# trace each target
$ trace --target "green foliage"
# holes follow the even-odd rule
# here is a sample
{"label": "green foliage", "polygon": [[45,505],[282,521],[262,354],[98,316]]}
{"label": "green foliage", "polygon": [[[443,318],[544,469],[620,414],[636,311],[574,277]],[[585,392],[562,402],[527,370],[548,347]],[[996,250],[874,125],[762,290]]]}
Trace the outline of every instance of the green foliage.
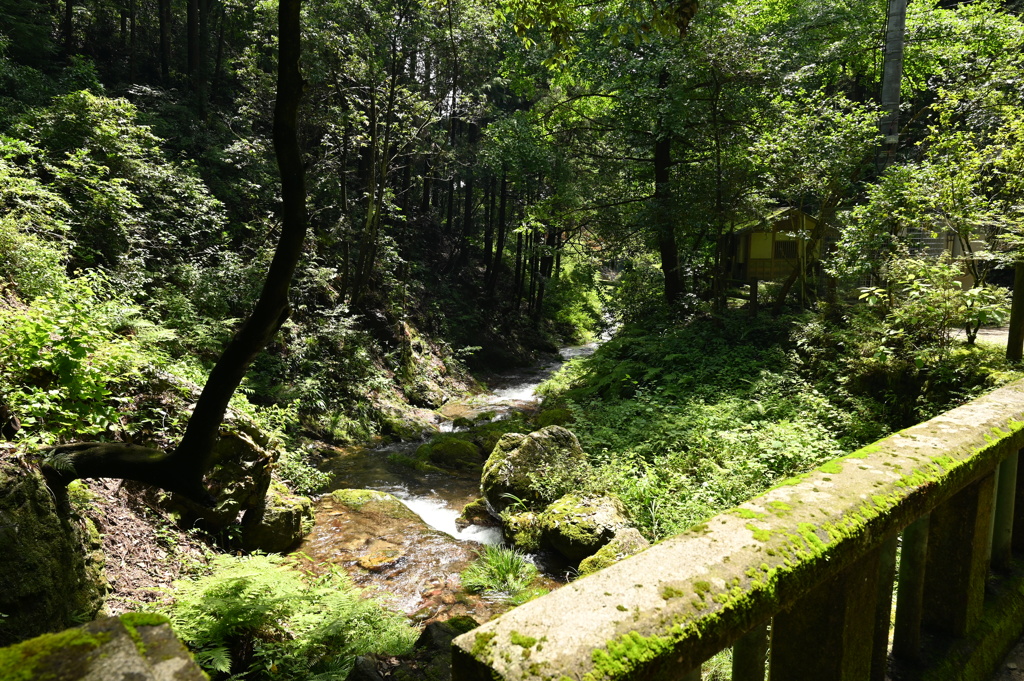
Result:
{"label": "green foliage", "polygon": [[861,442],[854,415],[842,400],[826,393],[798,373],[790,339],[795,320],[750,319],[740,312],[715,319],[698,319],[652,331],[635,325],[626,326],[591,358],[574,363],[546,387],[575,403],[573,428],[597,469],[598,485],[614,492],[624,503],[638,528],[651,540],[671,535],[722,509],[736,505],[779,480],[824,461]]}
{"label": "green foliage", "polygon": [[890,358],[897,354],[911,355],[919,369],[926,364],[946,362],[956,330],[967,330],[968,340],[972,343],[980,325],[1005,323],[1009,315],[1009,292],[1004,289],[988,285],[964,287],[964,272],[945,257],[937,260],[905,258],[890,260],[887,270],[889,288],[869,287],[861,289],[860,299],[880,308],[884,317],[882,332],[886,338],[878,351]]}
{"label": "green foliage", "polygon": [[567,342],[577,344],[593,341],[603,322],[602,313],[603,307],[598,288],[597,273],[593,266],[563,261],[563,270],[551,283],[544,302],[546,317],[552,321],[556,334]]}
{"label": "green foliage", "polygon": [[127,399],[114,389],[140,377],[142,368],[153,362],[166,362],[158,348],[139,343],[153,338],[130,337],[121,333],[131,328],[131,320],[139,310],[113,297],[106,281],[98,273],[68,280],[62,288],[36,298],[31,306],[0,308],[0,374],[4,379],[1,395],[21,417],[27,436],[42,442],[67,439],[74,436],[102,434],[120,425],[120,407]]}
{"label": "green foliage", "polygon": [[484,593],[490,596],[507,600],[521,598],[523,593],[538,576],[538,570],[526,555],[510,548],[487,545],[483,548],[478,557],[468,568],[461,573],[462,585],[467,591]]}
{"label": "green foliage", "polygon": [[332,570],[319,575],[301,573],[282,557],[256,555],[243,558],[219,556],[212,563],[212,574],[194,580],[176,583],[175,602],[166,609],[176,633],[190,647],[199,663],[216,678],[283,679],[305,680],[323,672],[328,679],[344,679],[357,655],[374,653],[394,655],[409,653],[417,633],[399,616],[383,609],[373,601],[365,599],[342,571]]}

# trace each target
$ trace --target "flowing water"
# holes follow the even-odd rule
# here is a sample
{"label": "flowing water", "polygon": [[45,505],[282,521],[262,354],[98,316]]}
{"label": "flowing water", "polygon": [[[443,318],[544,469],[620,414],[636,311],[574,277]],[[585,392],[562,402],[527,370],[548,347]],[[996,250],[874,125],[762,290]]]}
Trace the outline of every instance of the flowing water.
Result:
{"label": "flowing water", "polygon": [[[342,565],[359,585],[374,591],[394,607],[421,620],[470,614],[483,622],[502,610],[501,604],[465,594],[459,588],[458,573],[471,562],[482,544],[501,544],[501,528],[472,525],[460,530],[454,522],[466,504],[480,497],[479,474],[422,472],[390,461],[391,454],[412,454],[422,441],[397,443],[377,448],[351,448],[334,450],[325,467],[332,476],[332,489],[365,489],[391,493],[416,516],[396,518],[387,513],[354,510],[326,495],[316,503],[317,526],[298,550],[315,566]],[[488,413],[492,419],[508,418],[512,413],[535,409],[539,401],[534,390],[571,358],[590,355],[598,344],[562,348],[558,357],[528,369],[497,375],[488,381],[490,391],[448,403],[439,412],[443,419],[440,432],[457,430],[452,423],[459,417],[474,419]]]}

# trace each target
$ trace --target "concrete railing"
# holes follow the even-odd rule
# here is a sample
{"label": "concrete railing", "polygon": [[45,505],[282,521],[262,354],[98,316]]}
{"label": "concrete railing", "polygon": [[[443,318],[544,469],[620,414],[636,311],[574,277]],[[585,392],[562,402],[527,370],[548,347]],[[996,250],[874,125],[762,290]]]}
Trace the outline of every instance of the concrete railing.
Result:
{"label": "concrete railing", "polygon": [[1024,629],[1024,579],[1010,558],[1013,547],[1024,549],[1024,514],[1016,472],[1018,450],[1024,445],[1024,382],[1018,382],[779,485],[768,492],[623,561],[526,604],[454,640],[452,677],[457,681],[504,679],[512,680],[699,679],[702,662],[732,645],[734,681],[763,680],[767,671],[773,681],[879,680],[889,672],[901,679],[986,679]]}

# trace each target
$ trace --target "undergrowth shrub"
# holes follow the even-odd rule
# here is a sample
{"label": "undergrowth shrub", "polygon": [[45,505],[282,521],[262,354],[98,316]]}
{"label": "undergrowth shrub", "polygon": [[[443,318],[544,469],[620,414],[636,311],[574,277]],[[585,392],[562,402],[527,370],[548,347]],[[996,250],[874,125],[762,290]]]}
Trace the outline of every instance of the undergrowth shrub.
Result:
{"label": "undergrowth shrub", "polygon": [[128,401],[119,387],[140,378],[142,367],[167,360],[153,343],[161,334],[161,329],[140,321],[138,309],[114,296],[102,275],[96,272],[69,281],[51,293],[38,296],[27,306],[0,307],[0,375],[3,379],[0,395],[21,419],[26,437],[45,444],[83,435],[98,435],[121,428],[121,407]]}
{"label": "undergrowth shrub", "polygon": [[255,555],[246,557],[219,556],[213,560],[211,575],[176,583],[175,602],[164,609],[177,635],[190,647],[198,663],[215,679],[234,678],[296,680],[320,679],[345,680],[358,654],[402,655],[410,652],[417,633],[400,615],[387,611],[372,600],[365,599],[346,574],[336,569],[320,575],[305,574],[294,568],[289,559],[278,556]]}
{"label": "undergrowth shrub", "polygon": [[468,591],[505,599],[514,599],[527,589],[538,576],[538,569],[526,555],[512,548],[486,545],[483,548],[478,557],[461,575],[462,585]]}

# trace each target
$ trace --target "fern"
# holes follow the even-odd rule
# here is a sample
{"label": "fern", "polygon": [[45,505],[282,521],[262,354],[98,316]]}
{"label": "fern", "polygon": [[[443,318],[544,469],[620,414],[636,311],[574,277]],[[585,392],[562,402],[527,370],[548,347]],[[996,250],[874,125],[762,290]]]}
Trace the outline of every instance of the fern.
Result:
{"label": "fern", "polygon": [[75,474],[75,470],[73,458],[69,452],[57,450],[52,450],[43,457],[43,464],[49,466],[59,473],[72,475]]}
{"label": "fern", "polygon": [[244,675],[246,679],[304,680],[309,678],[344,679],[357,655],[375,653],[398,655],[411,649],[416,633],[401,616],[385,610],[371,600],[365,599],[345,572],[336,569],[319,576],[307,575],[295,569],[293,560],[279,556],[255,555],[241,558],[222,556],[214,559],[212,575],[176,584],[177,601],[166,609],[175,631],[195,653],[200,665],[212,674]]}
{"label": "fern", "polygon": [[200,666],[207,670],[222,673],[228,673],[231,669],[231,657],[228,648],[224,646],[219,646],[202,650],[194,652],[194,659]]}

